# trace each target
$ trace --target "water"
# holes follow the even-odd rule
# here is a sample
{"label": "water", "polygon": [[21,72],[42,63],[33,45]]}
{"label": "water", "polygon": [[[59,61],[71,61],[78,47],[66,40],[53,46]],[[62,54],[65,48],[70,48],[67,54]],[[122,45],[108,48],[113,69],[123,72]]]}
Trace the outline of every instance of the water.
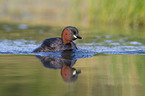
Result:
{"label": "water", "polygon": [[[95,28],[85,29],[80,29],[80,34],[83,38],[83,40],[77,40],[76,43],[79,49],[79,52],[83,52],[83,53],[87,52],[87,55],[90,51],[93,52],[95,54],[99,53],[112,54],[128,54],[141,55],[145,55],[145,50],[144,52],[145,46],[145,33],[143,28],[137,29],[129,28],[127,29],[119,27],[111,27],[113,26],[105,27],[99,26]],[[45,38],[54,37],[59,37],[63,28],[44,26],[30,26],[26,24],[1,24],[0,39],[0,47],[1,51],[0,52],[2,54],[21,54],[30,53],[36,48],[40,45]]]}
{"label": "water", "polygon": [[[121,38],[122,42],[118,43],[120,41],[113,42],[115,41],[109,40],[104,40],[104,42],[98,43],[79,43],[77,44],[79,49],[78,52],[86,54],[91,54],[93,55],[98,53],[115,54],[128,54],[141,55],[145,55],[145,45],[144,45],[141,43],[136,41],[124,42]],[[0,40],[1,51],[0,53],[3,54],[31,54],[32,51],[39,46],[40,46],[41,42],[40,44],[36,44],[36,41],[32,41],[31,39],[31,41],[22,39],[14,40],[13,40],[4,39]]]}
{"label": "water", "polygon": [[145,96],[145,82],[144,73],[145,65],[145,42],[144,44],[145,37],[145,33],[143,29],[135,29],[129,28],[129,29],[114,27],[103,27],[84,29],[80,29],[80,34],[83,38],[82,40],[78,40],[75,42],[79,50],[75,50],[72,52],[66,52],[62,51],[58,52],[53,52],[31,53],[31,52],[40,45],[45,38],[52,37],[59,37],[62,29],[58,27],[40,26],[35,26],[24,24],[1,24],[0,31],[0,92],[0,96],[18,96],[22,95],[33,96],[65,96],[63,95],[72,96],[94,96],[98,95],[101,96]]}
{"label": "water", "polygon": [[81,70],[81,74],[80,72],[77,77],[73,80],[64,80],[64,79],[61,74],[61,66],[58,66],[57,69],[51,68],[43,65],[35,56],[7,55],[1,55],[0,57],[1,61],[0,68],[0,83],[1,87],[0,88],[0,92],[1,96],[18,96],[22,95],[33,96],[57,96],[65,96],[63,95],[72,96],[78,96],[82,95],[87,96],[97,96],[95,95],[104,96],[144,96],[145,94],[144,89],[145,91],[145,85],[144,70],[145,66],[144,61],[145,56],[143,55],[108,55],[102,56],[102,55],[84,59],[79,59],[76,61],[72,61],[72,63],[75,63],[72,67],[76,69],[77,71]]}

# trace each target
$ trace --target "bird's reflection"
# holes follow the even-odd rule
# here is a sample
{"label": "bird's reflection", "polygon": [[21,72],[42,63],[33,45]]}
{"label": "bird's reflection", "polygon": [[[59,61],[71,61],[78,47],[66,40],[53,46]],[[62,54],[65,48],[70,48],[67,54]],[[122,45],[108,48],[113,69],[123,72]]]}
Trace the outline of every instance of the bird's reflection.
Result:
{"label": "bird's reflection", "polygon": [[61,75],[64,81],[68,82],[72,82],[77,80],[78,76],[81,72],[81,70],[77,70],[74,68],[73,67],[73,66],[76,62],[78,60],[73,60],[73,54],[72,56],[73,52],[71,51],[64,51],[62,52],[61,53],[61,58],[56,57],[44,56],[36,56],[42,63],[45,67],[53,69],[61,69]]}

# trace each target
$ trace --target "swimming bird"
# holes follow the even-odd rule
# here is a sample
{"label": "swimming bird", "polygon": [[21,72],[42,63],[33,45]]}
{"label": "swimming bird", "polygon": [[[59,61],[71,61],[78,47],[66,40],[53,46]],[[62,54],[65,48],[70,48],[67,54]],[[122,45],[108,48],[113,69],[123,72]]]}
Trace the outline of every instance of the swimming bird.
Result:
{"label": "swimming bird", "polygon": [[70,26],[68,26],[64,28],[61,35],[61,39],[60,37],[52,38],[45,39],[41,45],[39,46],[41,47],[36,48],[33,52],[37,53],[38,52],[52,52],[64,50],[70,50],[77,49],[76,45],[73,41],[77,39],[82,39],[82,38],[80,35],[79,37],[78,30],[76,27]]}

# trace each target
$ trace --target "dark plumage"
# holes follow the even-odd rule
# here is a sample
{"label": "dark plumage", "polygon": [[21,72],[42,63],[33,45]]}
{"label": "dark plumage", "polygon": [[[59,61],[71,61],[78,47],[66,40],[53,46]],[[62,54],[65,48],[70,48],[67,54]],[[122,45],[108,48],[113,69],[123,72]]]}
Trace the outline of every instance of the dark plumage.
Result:
{"label": "dark plumage", "polygon": [[61,38],[57,37],[58,38],[49,38],[44,40],[40,47],[36,48],[33,52],[48,52],[57,51],[66,50],[70,50],[77,49],[77,48],[74,42],[73,41],[77,39],[78,37],[78,39],[82,39],[83,38],[78,35],[78,31],[77,28],[70,26],[69,26],[65,28],[64,29],[62,32]]}

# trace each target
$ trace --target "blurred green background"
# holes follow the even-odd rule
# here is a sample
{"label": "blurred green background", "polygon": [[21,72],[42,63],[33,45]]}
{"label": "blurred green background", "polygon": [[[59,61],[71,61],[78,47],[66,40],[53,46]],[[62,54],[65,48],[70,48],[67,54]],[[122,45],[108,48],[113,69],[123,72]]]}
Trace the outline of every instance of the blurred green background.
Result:
{"label": "blurred green background", "polygon": [[[139,55],[141,52],[145,54],[145,12],[145,0],[0,0],[0,52],[8,54],[6,55],[2,54],[0,56],[0,96],[59,96],[104,96],[145,96],[145,78],[144,74],[145,70],[145,55]],[[83,71],[79,76],[77,81],[72,83],[68,83],[64,82],[60,74],[60,70],[55,70],[49,69],[43,66],[39,60],[35,56],[27,55],[20,55],[22,51],[23,52],[32,52],[29,48],[36,49],[32,47],[35,46],[41,42],[46,38],[59,37],[63,28],[68,25],[76,26],[80,30],[80,34],[83,38],[83,40],[77,40],[76,44],[80,49],[82,48],[96,52],[98,52],[98,49],[105,48],[100,52],[103,52],[109,48],[112,51],[118,52],[122,46],[126,46],[121,51],[126,52],[120,56],[119,54],[113,55],[110,54],[106,55],[97,55],[90,58],[78,59],[76,63],[73,67],[77,69],[81,69]],[[18,55],[8,55],[11,52],[17,52]],[[36,44],[32,42],[30,46],[28,41],[36,41]],[[101,44],[102,48],[94,44]],[[124,55],[126,54],[130,54],[129,52],[133,53],[132,55]],[[138,52],[138,55],[134,54],[136,53]],[[126,49],[130,51],[126,51]],[[133,51],[130,49],[134,49]]]}
{"label": "blurred green background", "polygon": [[115,25],[136,26],[144,26],[145,24],[145,8],[144,3],[145,5],[145,0],[0,0],[0,22],[16,22],[20,23],[41,24],[45,24],[53,26],[75,25],[80,26],[92,26],[98,24],[111,24]]}

